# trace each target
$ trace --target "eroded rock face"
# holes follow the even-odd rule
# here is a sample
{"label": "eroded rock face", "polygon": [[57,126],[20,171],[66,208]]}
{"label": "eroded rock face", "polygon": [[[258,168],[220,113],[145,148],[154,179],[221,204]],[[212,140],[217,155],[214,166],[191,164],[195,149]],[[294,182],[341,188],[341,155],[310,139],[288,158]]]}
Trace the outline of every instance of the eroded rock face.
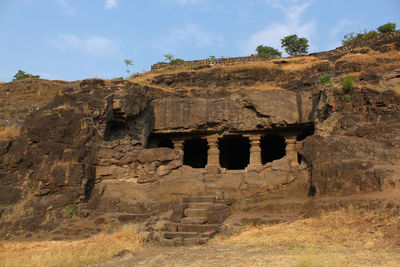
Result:
{"label": "eroded rock face", "polygon": [[[70,83],[51,82],[27,81],[0,85],[2,99],[0,113],[5,119],[0,126],[19,126],[18,134],[0,141],[0,204],[7,206],[1,209],[0,237],[15,229],[52,230],[64,220],[66,204],[74,205],[74,216],[91,218],[110,213],[119,218],[141,218],[167,210],[181,198],[202,193],[208,190],[226,194],[226,199],[255,201],[284,198],[306,198],[310,195],[349,195],[361,192],[400,190],[400,99],[398,93],[398,65],[394,54],[399,48],[398,41],[355,51],[350,58],[344,54],[324,60],[309,57],[275,60],[267,66],[224,69],[209,69],[198,71],[156,75],[149,83],[161,88],[153,88],[125,81],[108,81],[93,79]],[[301,164],[296,166],[295,153],[250,170],[231,171],[223,169],[213,172],[183,165],[183,155],[178,148],[147,148],[150,134],[164,134],[176,142],[185,137],[255,133],[260,135],[266,133],[280,134],[290,130],[290,135],[300,137],[289,139],[300,154]],[[340,87],[332,85],[318,86],[318,78],[320,74],[331,73],[334,84],[340,84],[343,75],[359,71],[354,88],[345,94]],[[29,108],[22,108],[21,99],[9,97],[31,89],[28,94]],[[365,57],[372,53],[373,64],[352,61],[357,53]],[[309,137],[301,136],[302,125],[315,126],[315,134],[310,129]],[[20,106],[10,113],[2,107]],[[391,57],[374,58],[380,54],[390,53]],[[218,144],[214,143],[212,148],[214,154]],[[297,69],[295,64],[305,66]]]}
{"label": "eroded rock face", "polygon": [[332,194],[336,195],[351,194],[359,192],[367,192],[399,189],[399,179],[400,175],[398,165],[400,161],[400,141],[399,137],[400,121],[399,105],[400,97],[389,91],[378,93],[365,88],[359,91],[352,93],[352,103],[343,103],[338,95],[332,95],[330,101],[337,104],[336,107],[325,121],[321,121],[317,126],[317,134],[319,129],[323,129],[323,135],[316,135],[308,137],[299,148],[300,152],[304,157],[309,166],[313,182],[319,194]]}
{"label": "eroded rock face", "polygon": [[194,98],[190,99],[184,98],[159,99],[152,102],[154,107],[155,121],[154,131],[182,131],[186,132],[203,130],[212,131],[219,131],[228,129],[232,131],[249,131],[267,129],[275,127],[282,127],[292,124],[309,123],[313,121],[313,110],[312,95],[309,93],[297,93],[281,90],[269,90],[267,91],[252,91],[244,93],[237,93],[233,94],[228,98]]}

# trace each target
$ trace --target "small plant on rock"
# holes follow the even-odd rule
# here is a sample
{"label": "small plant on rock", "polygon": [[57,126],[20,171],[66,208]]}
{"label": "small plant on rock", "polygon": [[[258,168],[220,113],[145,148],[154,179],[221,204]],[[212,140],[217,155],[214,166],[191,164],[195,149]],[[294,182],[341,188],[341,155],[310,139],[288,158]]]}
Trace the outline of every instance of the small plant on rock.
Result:
{"label": "small plant on rock", "polygon": [[67,204],[65,208],[64,215],[66,218],[71,219],[73,215],[74,210],[74,206],[71,204]]}
{"label": "small plant on rock", "polygon": [[331,77],[331,75],[329,74],[324,74],[319,77],[319,87],[321,87],[332,84]]}
{"label": "small plant on rock", "polygon": [[173,64],[177,64],[182,62],[185,60],[178,58],[173,58],[175,57],[171,54],[166,54],[164,55],[163,55],[166,61],[168,61],[168,63]]}
{"label": "small plant on rock", "polygon": [[134,67],[132,66],[134,66],[133,60],[125,59],[124,58],[124,62],[126,66],[127,70],[126,69],[127,75],[128,78],[130,75],[129,65],[130,66]]}
{"label": "small plant on rock", "polygon": [[162,56],[164,57],[166,61],[171,62],[174,58],[175,57],[171,54],[166,54]]}
{"label": "small plant on rock", "polygon": [[170,62],[170,64],[178,64],[184,62],[184,60],[179,58],[175,58],[177,59],[172,59]]}
{"label": "small plant on rock", "polygon": [[346,93],[350,92],[350,91],[353,87],[355,79],[353,76],[346,76],[343,78],[342,85],[342,89],[344,93]]}

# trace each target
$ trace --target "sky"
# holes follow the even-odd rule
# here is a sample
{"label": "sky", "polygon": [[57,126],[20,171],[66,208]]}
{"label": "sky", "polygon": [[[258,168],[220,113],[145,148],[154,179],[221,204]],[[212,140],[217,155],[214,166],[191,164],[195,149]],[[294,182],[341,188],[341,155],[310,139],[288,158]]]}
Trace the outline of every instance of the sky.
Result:
{"label": "sky", "polygon": [[220,57],[247,56],[256,53],[255,48],[259,45],[271,46],[281,51],[280,39],[292,33],[309,40],[309,53],[333,49],[341,45],[341,41],[346,33],[375,29],[379,26],[388,22],[395,22],[400,29],[400,0],[226,0],[0,0],[0,81],[7,82],[12,80],[14,75],[19,69],[46,79],[79,80],[86,78],[114,78],[127,76],[124,59],[132,60],[134,64],[131,73],[149,71],[152,64],[165,60],[163,55],[171,54],[176,58],[187,60],[205,59],[211,56]]}

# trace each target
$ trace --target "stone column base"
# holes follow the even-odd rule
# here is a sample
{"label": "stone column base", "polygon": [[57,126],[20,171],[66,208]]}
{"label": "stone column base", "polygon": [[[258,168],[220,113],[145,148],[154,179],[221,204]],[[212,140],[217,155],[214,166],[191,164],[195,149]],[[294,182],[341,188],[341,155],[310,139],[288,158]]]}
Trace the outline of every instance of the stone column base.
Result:
{"label": "stone column base", "polygon": [[257,172],[261,169],[263,165],[261,164],[250,164],[252,165],[247,165],[249,166],[245,169],[246,171],[247,172]]}
{"label": "stone column base", "polygon": [[218,166],[212,165],[208,165],[204,168],[206,169],[206,173],[217,174],[221,173],[220,172],[220,167]]}

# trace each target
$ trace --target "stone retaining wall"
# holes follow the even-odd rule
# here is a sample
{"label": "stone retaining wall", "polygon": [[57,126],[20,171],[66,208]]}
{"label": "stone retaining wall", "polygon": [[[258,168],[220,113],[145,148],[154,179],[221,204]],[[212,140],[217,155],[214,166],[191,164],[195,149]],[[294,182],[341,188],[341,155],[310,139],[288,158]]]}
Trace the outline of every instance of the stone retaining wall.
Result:
{"label": "stone retaining wall", "polygon": [[250,55],[252,56],[242,57],[221,58],[209,59],[201,60],[185,61],[177,63],[170,64],[168,63],[158,63],[151,66],[151,70],[156,70],[161,69],[167,67],[171,65],[178,66],[189,66],[196,67],[204,65],[228,65],[246,63],[260,61],[266,61],[271,59],[271,57],[263,57],[256,55]]}
{"label": "stone retaining wall", "polygon": [[309,54],[311,55],[323,59],[332,57],[341,56],[352,51],[357,48],[367,46],[374,43],[384,42],[394,38],[400,36],[400,31],[396,31],[392,32],[383,34],[380,34],[373,38],[369,40],[361,42],[356,44],[338,47],[338,48],[328,51]]}
{"label": "stone retaining wall", "polygon": [[[241,57],[221,58],[200,60],[186,61],[181,62],[177,63],[173,63],[173,66],[179,66],[198,67],[204,65],[229,65],[246,63],[262,61],[267,61],[273,58],[268,57],[261,57],[257,55],[253,55],[246,57]],[[379,42],[388,41],[396,37],[400,36],[400,31],[396,31],[388,33],[380,34],[375,37],[371,39],[354,45],[342,46],[332,50],[323,52],[315,53],[310,54],[310,55],[323,59],[342,55],[348,53],[357,48],[370,45],[370,44]],[[158,63],[151,66],[151,70],[157,70],[165,68],[172,65],[168,63]]]}

